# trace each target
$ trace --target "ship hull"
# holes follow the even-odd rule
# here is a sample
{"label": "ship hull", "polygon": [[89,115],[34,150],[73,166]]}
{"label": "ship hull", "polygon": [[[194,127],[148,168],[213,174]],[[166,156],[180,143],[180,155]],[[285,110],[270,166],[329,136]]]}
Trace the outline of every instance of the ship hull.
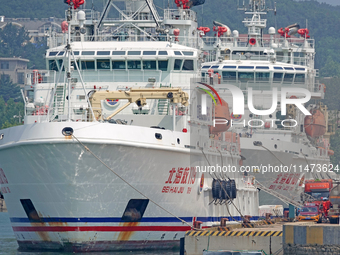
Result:
{"label": "ship hull", "polygon": [[[328,179],[335,174],[330,171],[320,171],[317,169],[317,165],[324,166],[328,166],[324,169],[330,169],[330,160],[326,155],[322,156],[317,156],[311,151],[307,152],[308,148],[300,144],[296,144],[289,142],[283,142],[268,140],[262,140],[264,147],[259,147],[253,146],[253,139],[249,138],[246,138],[241,140],[241,147],[242,155],[247,159],[243,161],[244,167],[249,167],[251,175],[255,176],[256,180],[268,188],[296,201],[300,201],[300,195],[303,191],[304,180],[313,178]],[[280,204],[286,206],[287,204],[278,198],[263,191],[260,191],[259,198],[259,205],[278,205]],[[286,145],[287,149],[283,151],[281,150],[267,149],[270,148],[274,148],[274,144],[279,144],[280,148]],[[300,149],[304,151],[305,155],[299,154]],[[312,173],[306,169],[314,168]]]}
{"label": "ship hull", "polygon": [[[0,148],[0,165],[3,175],[1,188],[6,190],[5,198],[13,229],[21,250],[30,250],[97,251],[154,249],[167,249],[178,248],[180,239],[190,227],[195,219],[203,222],[203,228],[218,223],[222,217],[241,219],[235,208],[229,208],[231,215],[227,213],[225,206],[209,204],[212,200],[210,189],[212,179],[207,172],[203,176],[192,168],[193,164],[207,165],[202,154],[187,149],[183,146],[167,146],[167,141],[176,140],[178,135],[183,143],[187,142],[181,132],[172,138],[172,131],[146,128],[139,130],[142,135],[136,136],[135,127],[101,124],[44,123],[4,130],[4,137],[12,137],[12,141],[4,141]],[[249,214],[257,218],[258,199],[256,189],[242,190],[242,180],[235,178],[239,191],[238,200],[245,194],[250,198],[241,208],[243,214]],[[69,125],[73,126],[75,138],[65,137],[61,134],[62,128]],[[163,140],[149,139],[148,143],[142,140],[149,136],[154,137],[155,132],[162,133]],[[221,160],[217,155],[207,154],[210,163]],[[225,157],[224,162],[235,165],[238,159]],[[239,205],[241,201],[234,201]]]}

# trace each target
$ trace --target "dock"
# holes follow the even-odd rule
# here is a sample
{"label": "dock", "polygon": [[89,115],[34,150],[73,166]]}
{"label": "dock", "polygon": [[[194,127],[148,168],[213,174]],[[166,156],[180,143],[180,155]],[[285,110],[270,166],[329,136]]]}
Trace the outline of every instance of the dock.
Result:
{"label": "dock", "polygon": [[197,230],[192,230],[187,232],[184,239],[184,249],[187,255],[220,254],[233,254],[225,251],[260,251],[267,255],[271,254],[280,255],[315,255],[319,254],[336,255],[340,254],[340,225],[336,224],[319,224],[311,222],[278,222],[278,223],[266,226],[259,226],[251,228],[240,227],[229,229],[229,226],[224,230],[221,228],[217,228]]}
{"label": "dock", "polygon": [[203,255],[203,251],[235,250],[240,250],[257,251],[262,250],[267,254],[283,254],[282,249],[282,238],[283,236],[282,225],[280,223],[253,228],[234,228],[230,230],[217,230],[187,231],[185,238],[185,250],[187,255]]}

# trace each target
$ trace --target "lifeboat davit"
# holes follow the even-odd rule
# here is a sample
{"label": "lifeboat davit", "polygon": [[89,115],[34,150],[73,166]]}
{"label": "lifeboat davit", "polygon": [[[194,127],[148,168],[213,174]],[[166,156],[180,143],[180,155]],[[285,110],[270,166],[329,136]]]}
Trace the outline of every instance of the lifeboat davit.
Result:
{"label": "lifeboat davit", "polygon": [[231,118],[229,108],[228,103],[222,99],[221,98],[222,106],[219,101],[219,100],[216,99],[217,103],[218,102],[216,106],[215,104],[215,116],[214,114],[215,121],[215,125],[210,127],[210,133],[212,134],[216,134],[227,131],[229,129],[231,122],[230,123]]}
{"label": "lifeboat davit", "polygon": [[326,132],[326,123],[324,115],[320,110],[316,109],[315,108],[312,112],[311,111],[312,115],[306,116],[304,121],[304,125],[306,134],[314,138],[324,135]]}

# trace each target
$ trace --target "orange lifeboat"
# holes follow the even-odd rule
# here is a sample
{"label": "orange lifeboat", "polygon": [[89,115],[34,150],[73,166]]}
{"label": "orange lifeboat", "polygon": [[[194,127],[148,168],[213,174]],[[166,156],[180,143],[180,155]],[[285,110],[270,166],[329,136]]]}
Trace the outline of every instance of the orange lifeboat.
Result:
{"label": "orange lifeboat", "polygon": [[312,115],[306,116],[304,120],[304,125],[306,134],[314,138],[324,135],[326,132],[326,123],[324,115],[320,110],[316,109],[315,108],[312,112],[311,111]]}
{"label": "orange lifeboat", "polygon": [[[222,104],[218,103],[215,107],[215,111],[214,122],[215,125],[210,127],[210,132],[211,134],[215,134],[227,131],[229,129],[230,125],[230,120],[231,120],[228,103],[222,99],[221,100]],[[216,101],[220,101],[218,100],[216,99]]]}

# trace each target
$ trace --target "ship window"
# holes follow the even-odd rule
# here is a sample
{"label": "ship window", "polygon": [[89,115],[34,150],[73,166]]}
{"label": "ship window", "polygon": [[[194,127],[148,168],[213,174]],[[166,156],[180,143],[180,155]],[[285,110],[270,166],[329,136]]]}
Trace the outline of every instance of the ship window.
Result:
{"label": "ship window", "polygon": [[174,70],[181,70],[182,60],[183,59],[176,59],[174,63]]}
{"label": "ship window", "polygon": [[237,68],[242,69],[254,69],[254,66],[240,66]]}
{"label": "ship window", "polygon": [[144,60],[143,63],[143,69],[146,70],[156,70],[156,61],[146,60]]}
{"label": "ship window", "polygon": [[128,51],[128,55],[141,55],[141,51]]}
{"label": "ship window", "polygon": [[149,201],[148,199],[130,199],[126,207],[122,217],[121,220],[125,222],[137,222],[141,220],[148,205]]}
{"label": "ship window", "polygon": [[281,82],[282,81],[283,73],[274,73],[273,78],[273,82]]}
{"label": "ship window", "polygon": [[303,74],[296,74],[295,77],[295,82],[305,82],[305,75]]}
{"label": "ship window", "polygon": [[116,69],[114,70],[121,69],[125,69],[126,67],[125,68],[126,64],[125,61],[112,61],[112,69]]}
{"label": "ship window", "polygon": [[125,55],[125,51],[112,51],[112,55]]}
{"label": "ship window", "polygon": [[156,55],[156,51],[143,51],[143,55]]}
{"label": "ship window", "polygon": [[159,60],[158,63],[158,69],[162,71],[167,71],[168,67],[168,60],[164,60],[164,61]]}
{"label": "ship window", "polygon": [[98,59],[97,62],[97,69],[101,69],[108,70],[110,69],[110,60],[108,59]]}
{"label": "ship window", "polygon": [[269,81],[270,74],[269,72],[267,73],[257,72],[256,75],[256,81]]}
{"label": "ship window", "polygon": [[234,81],[236,80],[236,72],[223,71],[222,74],[223,80],[226,81],[231,81],[229,80]]}
{"label": "ship window", "polygon": [[93,61],[88,61],[82,60],[81,63],[81,69],[84,70],[94,70],[95,68],[95,62]]}
{"label": "ship window", "polygon": [[130,60],[132,61],[127,61],[127,65],[128,69],[141,69],[141,61],[137,60]]}
{"label": "ship window", "polygon": [[300,71],[305,71],[305,68],[295,68],[295,70]]}
{"label": "ship window", "polygon": [[194,52],[186,51],[181,52],[184,54],[182,55],[189,56],[193,56],[194,54]]}
{"label": "ship window", "polygon": [[284,79],[283,81],[286,82],[293,82],[294,76],[294,74],[286,73],[285,72]]}
{"label": "ship window", "polygon": [[49,60],[49,70],[58,71],[58,69],[57,65],[56,60]]}
{"label": "ship window", "polygon": [[59,53],[57,52],[51,52],[50,51],[49,56],[55,56]]}
{"label": "ship window", "polygon": [[205,68],[207,69],[210,68],[210,65],[206,66],[203,66],[202,68],[206,69]]}
{"label": "ship window", "polygon": [[174,54],[177,55],[181,56],[183,54],[179,51],[174,51]]}
{"label": "ship window", "polygon": [[283,68],[281,67],[274,67],[275,70],[283,70]]}
{"label": "ship window", "polygon": [[57,55],[58,56],[63,56],[65,52],[64,51],[60,51]]}
{"label": "ship window", "polygon": [[254,79],[254,73],[252,72],[238,72],[238,80],[242,82],[253,81]]}
{"label": "ship window", "polygon": [[97,55],[110,55],[110,51],[97,51]]}
{"label": "ship window", "polygon": [[[58,69],[60,70],[63,63],[63,60],[61,59],[58,60],[59,68]],[[62,71],[65,71],[65,66],[63,66]]]}
{"label": "ship window", "polygon": [[188,70],[188,71],[190,70],[194,70],[194,64],[193,60],[185,60],[183,66],[182,70]]}
{"label": "ship window", "polygon": [[236,69],[236,66],[223,66],[224,69],[229,69],[227,68],[232,69]]}
{"label": "ship window", "polygon": [[211,68],[215,68],[215,69],[220,67],[218,66],[220,65],[213,65],[215,66],[211,66]]}
{"label": "ship window", "polygon": [[82,51],[82,55],[93,55],[96,53],[93,51]]}
{"label": "ship window", "polygon": [[290,67],[284,67],[285,70],[294,70],[294,68]]}
{"label": "ship window", "polygon": [[158,55],[168,55],[167,51],[160,51],[159,50]]}
{"label": "ship window", "polygon": [[269,69],[269,67],[267,66],[257,66],[256,69]]}

